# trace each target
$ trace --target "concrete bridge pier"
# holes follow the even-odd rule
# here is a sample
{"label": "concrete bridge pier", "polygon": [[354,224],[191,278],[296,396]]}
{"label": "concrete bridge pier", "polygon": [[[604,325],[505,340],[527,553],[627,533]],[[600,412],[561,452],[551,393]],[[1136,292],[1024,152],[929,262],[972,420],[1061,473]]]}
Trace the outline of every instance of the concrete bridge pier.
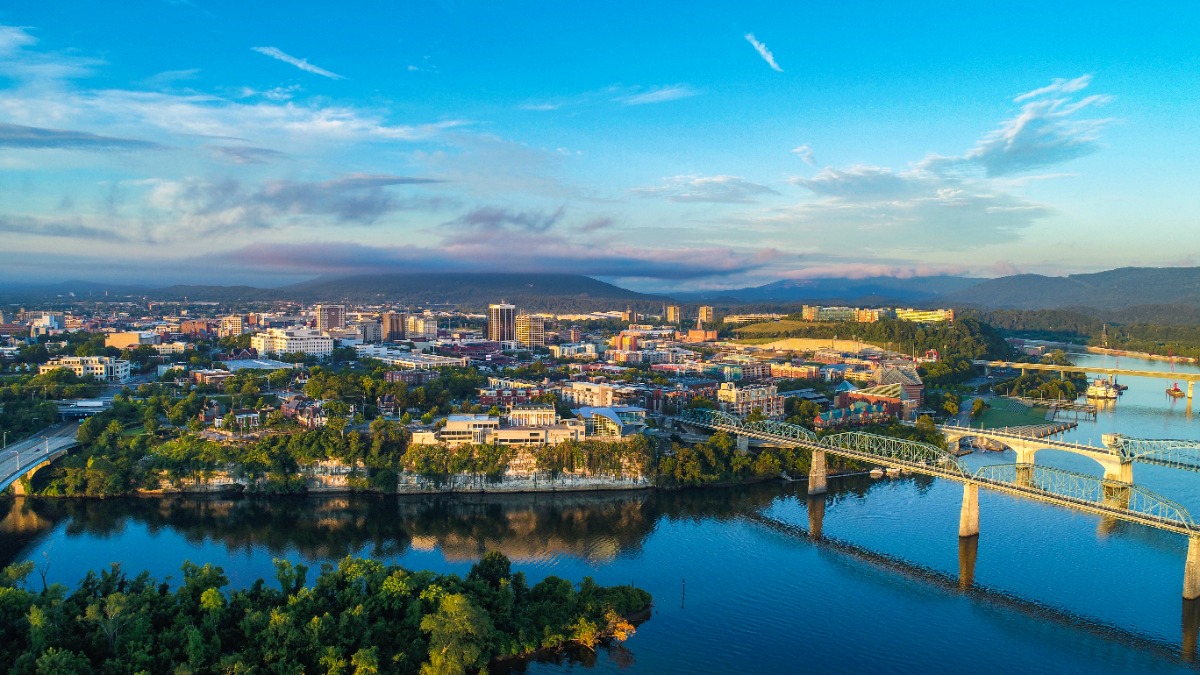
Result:
{"label": "concrete bridge pier", "polygon": [[1189,536],[1189,545],[1185,564],[1183,596],[1184,600],[1195,600],[1200,598],[1200,535]]}
{"label": "concrete bridge pier", "polygon": [[1131,484],[1124,482],[1107,479],[1102,481],[1103,503],[1107,506],[1123,509],[1128,509],[1131,501]]}
{"label": "concrete bridge pier", "polygon": [[1186,409],[1189,413],[1192,408],[1194,381],[1189,381],[1187,385],[1186,396]]}
{"label": "concrete bridge pier", "polygon": [[1190,662],[1195,661],[1197,652],[1198,637],[1200,637],[1200,600],[1189,600],[1185,599],[1182,603],[1182,628],[1181,655],[1183,659]]}
{"label": "concrete bridge pier", "polygon": [[960,517],[959,537],[978,537],[980,530],[979,525],[978,484],[972,483],[965,483],[963,500]]}
{"label": "concrete bridge pier", "polygon": [[978,535],[969,537],[960,537],[958,544],[959,578],[959,589],[964,591],[973,587],[979,540]]}
{"label": "concrete bridge pier", "polygon": [[825,513],[826,503],[824,495],[813,495],[808,497],[807,504],[809,523],[809,535],[812,540],[821,540],[823,535],[823,521]]}
{"label": "concrete bridge pier", "polygon": [[51,459],[45,459],[27,470],[20,478],[13,482],[12,486],[15,496],[27,496],[27,486],[37,472],[51,463]]}
{"label": "concrete bridge pier", "polygon": [[823,494],[827,492],[827,460],[825,450],[813,450],[812,452],[808,482],[808,495]]}
{"label": "concrete bridge pier", "polygon": [[749,436],[739,434],[736,437],[736,447],[739,452],[744,453],[749,452],[750,440]]}
{"label": "concrete bridge pier", "polygon": [[1034,467],[1030,464],[1017,464],[1015,471],[1015,484],[1021,487],[1033,487],[1033,477]]}

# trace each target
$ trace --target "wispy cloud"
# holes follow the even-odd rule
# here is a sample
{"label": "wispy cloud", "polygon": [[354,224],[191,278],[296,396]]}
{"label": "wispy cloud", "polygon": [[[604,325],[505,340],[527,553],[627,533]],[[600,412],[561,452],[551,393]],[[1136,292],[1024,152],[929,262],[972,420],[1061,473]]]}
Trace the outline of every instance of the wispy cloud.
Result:
{"label": "wispy cloud", "polygon": [[982,137],[973,148],[961,157],[929,156],[920,165],[923,169],[945,173],[977,171],[981,169],[990,177],[1003,176],[1053,165],[1091,154],[1099,149],[1099,133],[1112,122],[1112,118],[1080,118],[1079,113],[1109,103],[1111,96],[1099,94],[1076,98],[1072,95],[1086,88],[1091,82],[1091,75],[1084,75],[1070,80],[1056,79],[1051,84],[1017,96],[1013,102],[1024,103],[1019,112]]}
{"label": "wispy cloud", "polygon": [[637,93],[618,97],[618,101],[625,105],[640,105],[660,103],[696,96],[698,91],[686,84],[678,84],[656,87]]}
{"label": "wispy cloud", "polygon": [[266,164],[285,157],[284,153],[267,148],[248,146],[216,146],[211,149],[215,157],[221,160],[243,165],[256,164]]}
{"label": "wispy cloud", "polygon": [[0,56],[5,56],[13,53],[25,47],[36,43],[36,39],[24,29],[19,27],[0,25]]}
{"label": "wispy cloud", "polygon": [[252,50],[259,53],[289,64],[301,70],[335,80],[345,79],[344,77],[310,63],[305,59],[294,57],[273,46],[266,47],[253,47]]}
{"label": "wispy cloud", "polygon": [[484,232],[497,232],[508,229],[513,229],[525,232],[538,233],[545,232],[561,220],[565,212],[564,206],[549,213],[541,211],[521,211],[492,207],[481,207],[443,224],[444,227],[469,230],[475,233]]}
{"label": "wispy cloud", "polygon": [[783,70],[777,63],[772,53],[766,45],[756,39],[753,33],[747,33],[744,37],[750,43],[765,62],[774,70],[778,72],[783,72]]}
{"label": "wispy cloud", "polygon": [[692,176],[673,176],[662,186],[636,189],[632,191],[645,196],[663,197],[676,202],[747,203],[755,201],[761,196],[778,194],[778,192],[766,186],[747,181],[739,177],[723,175],[713,176]]}
{"label": "wispy cloud", "polygon": [[815,161],[812,150],[808,144],[803,144],[792,149],[791,152],[801,159],[805,163],[811,166],[815,166]]}
{"label": "wispy cloud", "polygon": [[371,225],[389,213],[408,210],[436,211],[448,204],[436,198],[397,196],[386,188],[439,183],[436,179],[391,175],[354,174],[326,181],[273,180],[257,186],[248,186],[233,178],[212,180],[192,178],[181,180],[150,182],[151,189],[145,201],[150,210],[150,220],[157,223],[171,223],[174,229],[164,232],[161,228],[147,236],[153,240],[173,240],[243,233],[310,224],[327,225],[331,217],[338,224]]}
{"label": "wispy cloud", "polygon": [[10,234],[60,238],[125,242],[126,238],[120,232],[75,222],[65,222],[40,218],[0,215],[0,232]]}
{"label": "wispy cloud", "polygon": [[981,241],[996,243],[1013,240],[1037,221],[1054,213],[1049,207],[997,189],[989,180],[975,180],[943,175],[918,169],[898,173],[884,167],[857,164],[846,169],[826,168],[811,178],[797,177],[792,182],[813,192],[818,199],[754,217],[752,221],[785,224],[814,244],[835,246],[852,239],[863,252],[878,252],[920,248],[921,242],[936,241],[941,249],[954,250],[977,245]]}
{"label": "wispy cloud", "polygon": [[41,128],[4,123],[0,123],[0,147],[36,149],[56,149],[102,151],[124,151],[154,149],[160,149],[164,146],[157,143],[142,140],[105,136],[79,131]]}

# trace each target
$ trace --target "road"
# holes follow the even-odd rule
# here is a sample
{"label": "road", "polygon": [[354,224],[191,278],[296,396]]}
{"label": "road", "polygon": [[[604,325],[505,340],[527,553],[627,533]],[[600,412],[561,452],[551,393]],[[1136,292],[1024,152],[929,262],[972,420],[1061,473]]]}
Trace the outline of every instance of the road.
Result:
{"label": "road", "polygon": [[49,427],[29,438],[19,442],[9,444],[0,454],[0,484],[4,484],[11,475],[21,473],[20,469],[34,465],[39,460],[49,453],[53,453],[65,446],[73,444],[80,423],[76,422]]}

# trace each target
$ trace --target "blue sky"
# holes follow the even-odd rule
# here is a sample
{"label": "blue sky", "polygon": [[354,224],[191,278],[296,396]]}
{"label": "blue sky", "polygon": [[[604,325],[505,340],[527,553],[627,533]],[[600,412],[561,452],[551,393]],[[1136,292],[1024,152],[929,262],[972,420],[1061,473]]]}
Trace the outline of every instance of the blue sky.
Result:
{"label": "blue sky", "polygon": [[1200,10],[1190,3],[1139,6],[1071,3],[1007,6],[955,3],[914,9],[890,3],[344,3],[212,2],[52,3],[11,0],[0,14],[0,281],[70,279],[273,284],[325,274],[383,271],[490,270],[580,272],[644,290],[738,287],[791,278],[883,275],[1073,273],[1126,265],[1200,265],[1200,191],[1193,159],[1200,149],[1200,57],[1194,32]]}

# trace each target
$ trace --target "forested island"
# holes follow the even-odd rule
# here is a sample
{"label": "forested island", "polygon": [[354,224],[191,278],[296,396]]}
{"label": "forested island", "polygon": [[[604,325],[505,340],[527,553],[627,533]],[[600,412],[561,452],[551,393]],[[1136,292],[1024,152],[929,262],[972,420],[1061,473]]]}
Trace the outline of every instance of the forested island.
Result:
{"label": "forested island", "polygon": [[323,564],[317,578],[309,585],[306,566],[276,560],[276,588],[259,578],[250,588],[231,590],[221,567],[184,563],[180,582],[155,579],[145,572],[132,577],[115,563],[110,570],[89,573],[73,591],[59,584],[46,585],[43,568],[41,590],[31,590],[35,565],[31,561],[0,570],[0,662],[17,674],[156,673],[413,673],[447,675],[476,671],[493,662],[574,647],[586,650],[621,641],[636,631],[632,621],[650,617],[651,594],[631,586],[600,587],[589,576],[576,585],[552,575],[531,587],[503,554],[493,551],[485,554],[466,576],[411,571],[371,559],[345,558],[336,565]]}

